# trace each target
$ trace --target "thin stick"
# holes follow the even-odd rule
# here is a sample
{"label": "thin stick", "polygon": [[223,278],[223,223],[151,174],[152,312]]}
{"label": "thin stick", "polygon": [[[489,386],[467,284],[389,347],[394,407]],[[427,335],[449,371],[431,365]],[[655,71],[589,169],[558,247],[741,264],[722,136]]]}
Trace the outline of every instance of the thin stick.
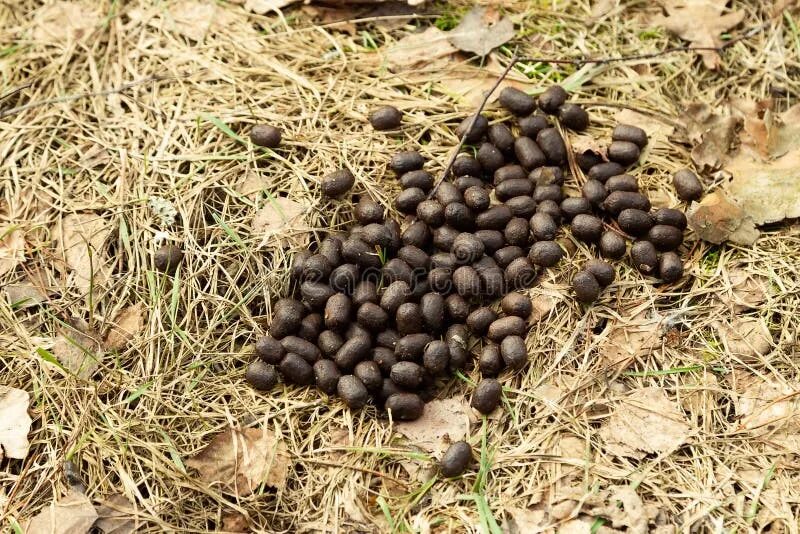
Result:
{"label": "thin stick", "polygon": [[447,164],[444,169],[442,174],[428,196],[430,198],[434,195],[438,188],[445,179],[453,166],[455,160],[459,154],[467,136],[467,133],[471,131],[478,117],[483,110],[492,94],[502,82],[519,59],[515,54],[509,64],[484,96],[478,108],[472,117],[463,135],[451,155]]}

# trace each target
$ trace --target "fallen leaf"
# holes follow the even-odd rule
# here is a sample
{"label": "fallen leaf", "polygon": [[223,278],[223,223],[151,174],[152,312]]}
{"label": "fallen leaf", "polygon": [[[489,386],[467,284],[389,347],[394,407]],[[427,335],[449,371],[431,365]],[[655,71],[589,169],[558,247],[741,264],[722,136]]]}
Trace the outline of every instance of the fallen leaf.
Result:
{"label": "fallen leaf", "polygon": [[662,318],[656,315],[651,317],[645,312],[641,312],[635,315],[626,317],[610,322],[607,326],[609,333],[598,345],[598,354],[607,369],[616,371],[620,371],[628,367],[634,360],[649,355],[653,350],[661,345],[661,326]]}
{"label": "fallen leaf", "polygon": [[621,12],[624,8],[624,6],[619,6],[617,0],[596,0],[592,3],[591,12],[591,21],[592,23],[596,22],[612,12],[612,11]]}
{"label": "fallen leaf", "polygon": [[720,168],[725,162],[736,138],[736,132],[741,122],[741,117],[719,113],[710,106],[702,103],[692,103],[685,106],[684,121],[684,126],[689,140],[692,144],[691,158],[699,170],[714,170]]}
{"label": "fallen leaf", "polygon": [[113,325],[106,336],[105,343],[106,350],[120,350],[126,347],[135,336],[140,333],[144,326],[144,307],[142,303],[138,303],[129,306],[120,311],[113,321]]}
{"label": "fallen leaf", "polygon": [[266,189],[267,185],[266,181],[259,173],[252,171],[247,171],[245,175],[244,179],[235,186],[235,191],[241,195],[246,197],[252,201],[256,200],[261,192]]}
{"label": "fallen leaf", "polygon": [[767,300],[767,294],[768,282],[766,278],[762,276],[750,273],[742,267],[733,267],[726,272],[729,284],[725,291],[720,291],[715,296],[734,313],[738,313],[749,309],[753,309],[757,308]]}
{"label": "fallen leaf", "polygon": [[[721,34],[738,25],[745,18],[745,13],[742,9],[725,14],[727,0],[662,0],[661,2],[668,16],[658,15],[653,22],[664,27],[671,32],[688,41],[694,46],[699,47],[718,48],[722,45]],[[713,70],[720,66],[720,57],[718,52],[713,50],[699,51],[706,67]]]}
{"label": "fallen leaf", "polygon": [[0,227],[0,276],[12,271],[18,265],[25,260],[24,252],[26,243],[23,231],[18,228],[7,227]]}
{"label": "fallen leaf", "polygon": [[270,197],[265,206],[255,214],[251,225],[254,233],[263,236],[259,247],[268,246],[288,246],[294,243],[302,245],[308,243],[310,230],[306,218],[308,207],[285,197]]}
{"label": "fallen leaf", "polygon": [[691,429],[684,415],[675,403],[669,399],[664,391],[656,386],[631,391],[617,405],[609,419],[600,429],[599,434],[606,444],[607,451],[618,456],[641,458],[647,453],[669,453],[685,443],[690,435]]}
{"label": "fallen leaf", "polygon": [[385,61],[388,68],[393,71],[402,72],[417,68],[449,62],[452,55],[458,51],[448,40],[448,34],[433,26],[429,26],[425,31],[407,35],[385,50]]}
{"label": "fallen leaf", "polygon": [[41,7],[31,18],[36,25],[33,31],[34,40],[41,43],[54,44],[64,44],[82,40],[89,35],[100,24],[100,16],[95,7],[82,2],[75,2],[60,1]]}
{"label": "fallen leaf", "polygon": [[398,422],[395,425],[396,430],[408,438],[414,445],[437,455],[445,450],[451,442],[463,440],[468,435],[469,425],[469,416],[464,410],[463,397],[459,396],[446,399],[435,399],[426,404],[422,417],[414,421]]}
{"label": "fallen leaf", "polygon": [[765,323],[761,319],[754,317],[734,317],[728,322],[716,321],[715,327],[727,352],[740,358],[747,358],[766,355],[772,349],[772,337]]}
{"label": "fallen leaf", "polygon": [[546,525],[546,515],[545,511],[542,507],[538,506],[536,508],[528,509],[513,507],[508,507],[504,510],[508,516],[503,526],[503,532],[509,534],[526,534],[536,532],[540,532],[542,527]]}
{"label": "fallen leaf", "polygon": [[646,132],[648,139],[648,147],[658,143],[666,142],[669,137],[674,133],[675,127],[651,116],[628,109],[623,109],[615,114],[614,118],[617,124],[629,124],[637,126]]}
{"label": "fallen leaf", "polygon": [[[55,244],[60,255],[71,274],[66,285],[75,287],[83,292],[88,292],[91,287],[104,286],[111,276],[111,270],[107,263],[108,258],[105,249],[105,243],[111,231],[110,224],[101,217],[93,213],[69,214],[58,222],[54,230]],[[56,263],[56,268],[63,269],[60,263]]]}
{"label": "fallen leaf", "polygon": [[724,191],[719,190],[706,195],[699,203],[692,203],[687,212],[687,217],[690,228],[703,240],[717,244],[727,241],[742,245],[752,245],[760,235],[751,217]]}
{"label": "fallen leaf", "polygon": [[474,7],[465,15],[457,26],[452,31],[448,32],[448,39],[451,44],[463,51],[470,52],[482,57],[487,55],[494,49],[506,43],[515,36],[514,25],[510,18],[504,17],[496,22],[496,10],[483,7]]}
{"label": "fallen leaf", "polygon": [[30,395],[26,391],[6,386],[0,386],[0,461],[4,458],[23,459],[27,456],[30,444],[27,438],[32,422],[28,412],[30,401]]}
{"label": "fallen leaf", "polygon": [[706,421],[711,420],[715,411],[719,409],[719,382],[715,375],[708,373],[704,373],[698,377],[693,374],[688,374],[681,379],[682,383],[680,389],[680,399],[681,407],[696,421],[702,416]]}
{"label": "fallen leaf", "polygon": [[571,148],[576,155],[581,154],[593,154],[600,157],[603,161],[608,161],[607,152],[607,146],[601,143],[597,136],[581,134],[570,134],[568,138]]}
{"label": "fallen leaf", "polygon": [[543,405],[541,409],[537,410],[537,415],[544,416],[554,414],[560,411],[560,403],[566,391],[557,385],[545,383],[534,389],[532,393],[535,399],[541,402]]}
{"label": "fallen leaf", "polygon": [[[486,95],[495,85],[498,78],[505,69],[492,54],[481,67],[466,63],[460,63],[448,69],[437,78],[438,87],[442,92],[451,96],[456,96],[467,103],[473,105],[479,105]],[[497,100],[501,91],[506,87],[513,87],[525,91],[531,86],[523,75],[512,72],[498,85],[489,102]]]}
{"label": "fallen leaf", "polygon": [[650,519],[655,517],[658,513],[658,509],[653,507],[647,507],[633,488],[629,486],[611,486],[607,492],[602,492],[602,503],[587,508],[586,513],[608,519],[612,527],[618,529],[625,528],[624,532],[631,534],[645,534],[649,532],[648,526]]}
{"label": "fallen leaf", "polygon": [[184,0],[170,5],[168,9],[167,29],[178,33],[194,41],[201,42],[209,31],[216,16],[218,16],[216,4],[208,2],[202,2],[190,0]]}
{"label": "fallen leaf", "polygon": [[87,325],[83,321],[73,320],[74,329],[63,329],[56,338],[52,351],[57,360],[67,369],[79,378],[86,379],[92,376],[99,366],[104,356],[99,343],[94,335],[90,333]]}
{"label": "fallen leaf", "polygon": [[532,312],[529,318],[529,325],[540,321],[549,315],[549,313],[555,308],[556,301],[553,297],[545,294],[539,294],[531,298]]}
{"label": "fallen leaf", "polygon": [[[800,217],[800,105],[795,105],[783,114],[775,115],[767,112],[763,119],[745,118],[745,124],[762,121],[764,128],[763,135],[754,137],[754,127],[743,130],[742,149],[724,167],[733,177],[727,189],[730,194],[753,221],[757,225],[781,221],[782,219]],[[745,141],[750,138],[750,150]]]}
{"label": "fallen leaf", "polygon": [[57,502],[53,502],[46,508],[31,520],[24,530],[25,534],[87,534],[99,516],[90,500],[84,495],[72,489],[64,498]]}
{"label": "fallen leaf", "polygon": [[244,7],[245,10],[253,12],[260,15],[263,15],[269,12],[278,10],[288,6],[299,1],[300,0],[246,0]]}
{"label": "fallen leaf", "polygon": [[5,291],[8,303],[15,306],[20,309],[24,309],[38,306],[47,301],[49,297],[38,287],[29,283],[22,283],[20,284],[10,284],[5,287]]}
{"label": "fallen leaf", "polygon": [[187,466],[197,470],[201,481],[206,484],[217,484],[223,491],[240,497],[252,494],[262,483],[280,490],[285,486],[290,466],[290,459],[285,443],[277,438],[274,433],[264,428],[248,428],[242,429],[231,428],[215,436],[209,444],[186,462]]}
{"label": "fallen leaf", "polygon": [[364,10],[355,5],[349,5],[345,4],[337,7],[327,7],[312,5],[305,5],[301,8],[303,12],[314,18],[315,22],[320,25],[325,25],[327,28],[339,30],[347,33],[354,37],[357,33],[357,28],[354,19],[361,18],[361,14]]}
{"label": "fallen leaf", "polygon": [[238,512],[223,513],[222,520],[222,531],[226,532],[245,533],[250,532],[250,526],[247,517]]}
{"label": "fallen leaf", "polygon": [[766,382],[762,380],[753,380],[751,384],[739,395],[735,403],[736,413],[740,417],[739,428],[746,430],[771,430],[786,435],[790,434],[795,435],[800,434],[800,383],[788,383]]}
{"label": "fallen leaf", "polygon": [[114,494],[100,504],[96,509],[98,517],[94,526],[99,529],[105,534],[131,534],[139,529],[142,525],[138,524],[136,506],[125,496],[121,494]]}

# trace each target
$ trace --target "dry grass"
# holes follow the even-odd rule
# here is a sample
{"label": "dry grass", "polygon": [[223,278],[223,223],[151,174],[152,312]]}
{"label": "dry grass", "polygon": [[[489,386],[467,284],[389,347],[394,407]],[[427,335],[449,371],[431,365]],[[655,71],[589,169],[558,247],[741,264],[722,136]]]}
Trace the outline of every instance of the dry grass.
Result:
{"label": "dry grass", "polygon": [[[388,71],[367,39],[311,24],[307,15],[291,9],[281,17],[248,15],[238,6],[220,1],[215,21],[225,15],[225,25],[213,26],[201,43],[190,42],[166,23],[166,3],[97,1],[98,26],[79,39],[52,45],[33,39],[39,2],[20,1],[0,5],[0,72],[5,90],[26,86],[0,102],[3,110],[45,101],[0,118],[0,223],[18,225],[26,238],[25,262],[0,278],[0,286],[39,276],[52,297],[45,305],[20,310],[0,301],[2,383],[30,391],[35,422],[28,459],[0,463],[0,496],[4,490],[3,523],[23,522],[67,489],[66,471],[75,470],[93,501],[122,492],[142,509],[142,531],[198,531],[219,530],[224,515],[239,511],[260,531],[386,531],[390,520],[399,529],[442,532],[479,531],[490,513],[500,525],[510,509],[557,504],[571,488],[580,495],[631,484],[644,503],[660,511],[655,523],[684,530],[797,532],[800,521],[800,470],[797,453],[768,428],[742,429],[735,405],[747,379],[797,387],[800,375],[796,336],[800,323],[800,233],[796,224],[772,227],[753,248],[715,247],[688,240],[689,277],[677,287],[656,287],[626,266],[598,304],[583,310],[567,294],[568,275],[592,253],[583,248],[529,293],[551,295],[554,307],[530,332],[531,367],[505,380],[508,411],[485,424],[473,423],[468,440],[492,460],[459,480],[424,482],[409,474],[408,466],[428,463],[407,453],[416,450],[369,408],[353,414],[314,391],[281,386],[269,395],[257,394],[241,380],[254,340],[266,329],[270,301],[284,292],[289,251],[267,251],[249,228],[254,212],[269,201],[266,193],[242,194],[242,185],[303,200],[310,206],[309,221],[318,235],[351,220],[348,202],[323,202],[315,186],[320,175],[344,163],[358,176],[357,188],[389,204],[398,184],[384,170],[394,150],[417,148],[440,169],[456,140],[451,125],[470,108],[424,83]],[[728,50],[722,71],[709,72],[690,54],[675,54],[633,64],[614,64],[595,69],[575,99],[589,104],[597,133],[606,132],[620,106],[651,111],[669,121],[678,120],[684,101],[722,102],[729,97],[765,98],[777,89],[797,98],[800,36],[786,16]],[[649,2],[636,2],[622,14],[587,24],[589,5],[578,2],[506,2],[506,10],[537,39],[519,39],[523,54],[610,56],[660,50],[676,42],[648,24]],[[197,483],[182,464],[217,432],[234,422],[245,426],[263,421],[287,442],[294,466],[285,488],[237,499]],[[609,454],[597,433],[624,393],[646,386],[661,387],[692,424],[690,443],[671,453],[634,459]],[[43,361],[36,348],[51,349],[57,332],[73,317],[82,318],[100,337],[120,310],[137,302],[146,308],[145,328],[124,351],[106,354],[97,373],[87,380],[69,376]],[[75,212],[95,214],[114,229],[104,247],[112,277],[88,294],[66,284],[51,231],[56,223]],[[744,313],[768,323],[774,340],[767,355],[745,358],[727,351],[714,324],[737,316],[725,299],[735,269],[762,278],[770,290],[764,302]],[[666,317],[655,347],[622,369],[607,362],[604,342],[621,320],[641,311]],[[654,148],[640,172],[648,189],[667,191],[666,203],[677,204],[667,180],[671,172],[688,164],[687,146],[668,140]],[[256,149],[227,135],[208,117],[216,117],[242,135],[256,122],[280,124],[288,140],[277,153]],[[153,268],[154,235],[163,230],[188,252],[178,277],[161,276]],[[364,126],[368,109],[390,102],[407,112],[402,134],[386,136]],[[428,19],[389,25],[372,21],[357,25],[380,46],[397,40]],[[147,205],[152,196],[167,199],[178,209],[177,223],[163,227]],[[769,13],[763,2],[734,3],[748,12],[744,26],[761,25]],[[531,90],[571,74],[573,68],[540,68]],[[151,76],[166,77],[117,93],[67,99],[68,95],[96,93]],[[555,409],[547,410],[537,385],[558,386]],[[469,386],[457,379],[442,395],[467,395]],[[444,75],[438,67],[413,73],[416,80]],[[579,455],[568,457],[564,438],[579,442]],[[154,14],[150,22],[133,16],[135,8]],[[486,509],[463,497],[471,493],[486,501]],[[451,13],[454,7],[436,6],[432,14]]]}

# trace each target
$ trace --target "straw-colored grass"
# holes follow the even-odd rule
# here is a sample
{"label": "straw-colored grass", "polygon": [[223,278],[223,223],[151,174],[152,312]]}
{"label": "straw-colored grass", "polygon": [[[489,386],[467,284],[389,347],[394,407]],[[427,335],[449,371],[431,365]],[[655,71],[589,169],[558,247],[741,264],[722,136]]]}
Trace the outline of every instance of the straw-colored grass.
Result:
{"label": "straw-colored grass", "polygon": [[[211,27],[200,43],[189,40],[170,24],[170,2],[95,2],[96,24],[76,39],[47,43],[36,37],[41,3],[29,0],[0,4],[0,75],[4,93],[21,88],[0,102],[0,225],[16,224],[26,237],[25,261],[0,278],[0,287],[38,276],[51,298],[42,306],[20,309],[0,300],[0,382],[30,392],[33,423],[28,459],[0,462],[0,498],[4,528],[24,522],[66,491],[74,471],[95,503],[119,492],[138,505],[143,532],[220,530],[224,515],[241,512],[255,531],[378,532],[390,529],[429,532],[476,532],[493,520],[502,526],[514,509],[541,509],[551,523],[584,517],[578,501],[619,486],[630,486],[654,514],[646,530],[798,532],[800,521],[800,470],[797,453],[768,428],[743,429],[736,404],[748,380],[798,389],[800,366],[797,351],[800,239],[796,223],[771,226],[753,247],[711,246],[689,237],[683,254],[689,276],[676,286],[658,287],[621,262],[617,280],[596,305],[582,309],[569,294],[568,278],[593,252],[582,246],[529,293],[550,296],[553,307],[529,332],[530,367],[505,377],[507,408],[499,417],[471,424],[469,440],[485,460],[459,480],[432,480],[408,474],[430,461],[406,454],[417,450],[371,408],[352,413],[314,390],[280,386],[268,394],[257,394],[242,379],[255,340],[268,326],[271,301],[285,293],[291,250],[266,250],[249,226],[254,213],[278,194],[308,203],[312,240],[351,221],[350,203],[323,201],[316,186],[320,175],[346,164],[358,177],[355,193],[368,193],[388,206],[399,187],[385,165],[398,149],[419,149],[440,170],[456,141],[452,126],[472,108],[441,92],[434,82],[459,64],[391,73],[382,62],[385,47],[442,15],[451,17],[465,8],[437,5],[417,19],[371,19],[358,23],[356,35],[317,25],[299,8],[264,16],[247,14],[237,2],[217,2]],[[591,133],[606,135],[620,107],[650,112],[668,124],[678,123],[685,102],[720,103],[731,97],[775,98],[783,110],[800,94],[798,20],[787,13],[727,50],[720,71],[708,71],[691,52],[588,69],[574,100],[586,103],[594,121]],[[610,56],[657,51],[679,42],[647,21],[660,9],[635,1],[620,13],[592,22],[587,0],[569,2],[503,2],[503,8],[528,35],[513,42],[523,55]],[[293,463],[286,487],[237,498],[203,486],[183,464],[218,432],[230,425],[265,424],[286,442]],[[649,386],[661,388],[692,427],[688,443],[674,451],[633,459],[608,452],[599,431],[626,392]],[[52,349],[55,337],[76,316],[101,337],[119,311],[140,302],[146,311],[144,328],[120,353],[107,353],[89,380],[68,375],[43,360],[36,348]],[[88,293],[67,284],[62,257],[53,241],[55,224],[74,213],[90,213],[112,229],[96,261],[108,264],[112,276]],[[654,346],[623,369],[609,363],[606,341],[623,320],[641,312],[663,316]],[[655,147],[637,172],[647,189],[676,206],[670,173],[691,163],[678,131]],[[745,315],[764,320],[773,338],[768,354],[746,358],[728,351],[716,324]],[[729,305],[734,271],[763,279],[768,294],[755,308],[737,312]],[[180,243],[187,254],[176,278],[155,272],[152,259],[157,231]],[[391,103],[406,112],[402,134],[375,133],[365,122],[371,107]],[[263,121],[281,126],[287,139],[277,152],[254,149],[246,138],[249,126]],[[536,91],[575,72],[570,66],[539,66],[529,88]],[[747,15],[739,30],[764,24],[771,13],[765,1],[735,2]],[[164,227],[148,205],[153,196],[168,200],[178,210],[176,223]],[[454,380],[441,396],[469,395],[468,383]],[[554,387],[554,408],[543,402],[541,384]],[[106,91],[150,77],[158,77],[116,93]],[[600,532],[613,526],[589,516]],[[504,116],[493,103],[487,113]]]}

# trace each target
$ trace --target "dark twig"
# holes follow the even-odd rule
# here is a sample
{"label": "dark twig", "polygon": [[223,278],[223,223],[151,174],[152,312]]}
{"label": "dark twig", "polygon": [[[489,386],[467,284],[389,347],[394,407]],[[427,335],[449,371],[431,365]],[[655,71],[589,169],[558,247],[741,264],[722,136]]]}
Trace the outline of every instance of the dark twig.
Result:
{"label": "dark twig", "polygon": [[428,196],[428,198],[433,196],[450,171],[467,137],[466,133],[470,132],[474,125],[478,117],[483,110],[492,94],[509,73],[518,60],[517,56],[513,55],[508,65],[489,90],[484,96],[477,110],[472,117],[463,135],[451,155],[447,164],[444,169],[442,174]]}
{"label": "dark twig", "polygon": [[[139,85],[153,82],[185,78],[195,74],[195,72],[176,76],[156,75],[150,76],[143,79],[125,84],[116,88],[90,93],[81,93],[34,102],[23,105],[0,112],[0,119],[32,108],[59,103],[68,102],[85,98],[100,96],[106,96],[112,94],[121,93]],[[22,90],[26,87],[24,86],[14,91]]]}

